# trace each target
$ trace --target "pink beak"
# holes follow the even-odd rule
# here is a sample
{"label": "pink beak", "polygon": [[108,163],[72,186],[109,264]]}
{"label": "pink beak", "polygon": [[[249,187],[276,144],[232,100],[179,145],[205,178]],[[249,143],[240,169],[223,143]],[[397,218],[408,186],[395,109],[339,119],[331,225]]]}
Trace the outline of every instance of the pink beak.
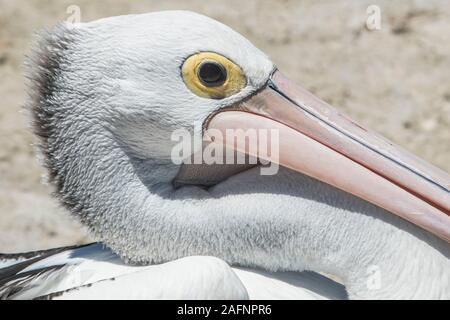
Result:
{"label": "pink beak", "polygon": [[[216,129],[222,131],[225,138],[227,129],[276,129],[279,133],[278,148],[279,152],[276,159],[269,156],[264,160],[275,161],[281,165],[302,173],[334,186],[385,209],[417,225],[450,242],[450,176],[446,173],[396,146],[384,138],[365,129],[303,88],[292,83],[278,71],[275,71],[266,87],[250,98],[231,109],[225,109],[211,118],[207,125],[207,129]],[[224,139],[223,143],[236,150],[255,156],[261,156],[256,147],[252,148],[235,141],[228,141]]]}

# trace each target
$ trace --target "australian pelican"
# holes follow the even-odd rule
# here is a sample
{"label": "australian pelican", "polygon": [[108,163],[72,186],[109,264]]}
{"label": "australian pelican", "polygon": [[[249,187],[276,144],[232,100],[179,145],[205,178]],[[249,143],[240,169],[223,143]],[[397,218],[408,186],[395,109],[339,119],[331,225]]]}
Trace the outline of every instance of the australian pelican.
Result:
{"label": "australian pelican", "polygon": [[[29,105],[50,181],[60,202],[86,226],[99,243],[85,246],[0,256],[0,297],[9,299],[145,298],[242,298],[367,299],[450,298],[450,179],[448,175],[360,126],[282,75],[268,57],[243,37],[224,25],[201,15],[181,10],[106,18],[88,23],[62,24],[40,35],[27,66],[30,83]],[[264,159],[281,165],[276,175],[261,175],[261,165],[235,166],[175,164],[171,156],[174,142],[170,135],[181,127],[197,138],[208,140],[207,131],[222,133],[229,129],[276,129],[279,134],[277,160],[270,156]],[[260,156],[258,148],[209,137],[231,149],[256,157]],[[193,130],[193,123],[203,124]]]}

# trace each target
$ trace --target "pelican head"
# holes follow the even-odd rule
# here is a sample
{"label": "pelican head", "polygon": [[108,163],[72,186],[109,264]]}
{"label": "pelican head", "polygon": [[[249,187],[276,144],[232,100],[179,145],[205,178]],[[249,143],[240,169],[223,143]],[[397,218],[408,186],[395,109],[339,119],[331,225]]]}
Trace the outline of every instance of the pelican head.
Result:
{"label": "pelican head", "polygon": [[[449,245],[450,233],[448,175],[408,154],[385,140],[361,127],[303,89],[294,85],[280,73],[268,57],[240,35],[222,24],[204,16],[185,11],[169,11],[146,14],[112,17],[88,23],[62,24],[40,36],[29,61],[30,93],[29,106],[34,117],[35,131],[40,138],[44,162],[57,197],[73,214],[85,224],[93,235],[130,263],[158,263],[192,255],[215,255],[233,264],[272,270],[315,270],[336,274],[344,281],[351,297],[398,297],[449,296]],[[282,165],[276,175],[262,176],[257,167],[231,175],[208,188],[191,183],[175,189],[174,182],[183,167],[172,160],[173,131],[183,129],[202,140],[207,130],[252,129],[276,129],[279,134],[279,158],[266,158]],[[372,267],[381,270],[382,284],[380,288],[367,287],[367,277]],[[224,139],[221,143],[232,149],[258,157],[258,147],[253,153],[245,146]],[[433,278],[429,283],[419,282],[427,275]],[[404,280],[399,272],[408,272]]]}

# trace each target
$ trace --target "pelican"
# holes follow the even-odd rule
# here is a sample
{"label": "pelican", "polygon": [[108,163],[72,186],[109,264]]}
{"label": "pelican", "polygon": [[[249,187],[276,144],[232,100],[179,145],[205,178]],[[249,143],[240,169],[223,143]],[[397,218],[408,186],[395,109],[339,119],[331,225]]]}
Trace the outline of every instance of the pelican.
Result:
{"label": "pelican", "polygon": [[[30,83],[29,105],[43,160],[56,197],[89,231],[98,242],[94,244],[20,254],[0,256],[0,297],[7,299],[209,299],[347,299],[450,299],[450,179],[448,174],[417,158],[348,118],[304,89],[293,84],[278,70],[267,56],[242,36],[219,22],[195,13],[183,11],[166,11],[146,14],[111,17],[87,23],[61,24],[40,35],[27,64]],[[278,157],[268,156],[251,165],[200,165],[174,162],[172,133],[181,128],[194,137],[258,159],[261,149],[219,137],[228,130],[270,129],[278,132]],[[275,175],[261,175],[261,168],[276,162],[280,165]]]}

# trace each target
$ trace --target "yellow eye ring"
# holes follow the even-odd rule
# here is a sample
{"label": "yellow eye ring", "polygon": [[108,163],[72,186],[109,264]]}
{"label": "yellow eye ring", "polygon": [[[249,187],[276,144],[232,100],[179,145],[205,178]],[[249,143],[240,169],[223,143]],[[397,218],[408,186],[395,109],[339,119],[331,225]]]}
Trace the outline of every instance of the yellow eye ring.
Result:
{"label": "yellow eye ring", "polygon": [[183,79],[186,85],[192,92],[201,97],[215,99],[222,99],[230,96],[238,92],[245,87],[247,82],[240,67],[227,58],[213,52],[202,52],[189,56],[184,63],[181,70]]}

